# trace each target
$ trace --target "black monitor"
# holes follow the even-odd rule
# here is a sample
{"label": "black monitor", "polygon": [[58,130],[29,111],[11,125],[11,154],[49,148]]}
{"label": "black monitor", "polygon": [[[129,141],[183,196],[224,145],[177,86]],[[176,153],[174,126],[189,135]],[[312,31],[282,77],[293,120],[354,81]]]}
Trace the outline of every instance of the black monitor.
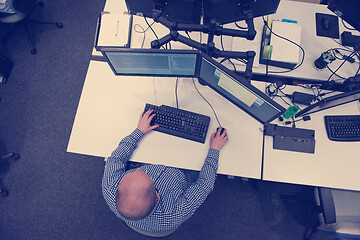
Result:
{"label": "black monitor", "polygon": [[360,31],[360,1],[358,0],[329,0],[328,8],[332,11],[338,16],[344,20],[357,30]]}
{"label": "black monitor", "polygon": [[115,75],[149,76],[159,76],[182,77],[193,77],[195,76],[198,51],[188,50],[175,50],[153,49],[141,49],[119,48],[103,48],[101,51]]}
{"label": "black monitor", "polygon": [[130,14],[139,15],[147,17],[152,18],[154,9],[161,10],[164,16],[165,16],[170,20],[185,23],[191,23],[198,24],[200,23],[202,6],[202,0],[125,0],[128,10]]}
{"label": "black monitor", "polygon": [[221,24],[244,20],[246,11],[251,10],[254,17],[258,17],[275,13],[281,0],[203,0],[204,16],[204,23],[208,23],[213,18]]}
{"label": "black monitor", "polygon": [[198,76],[199,80],[207,85],[221,95],[238,107],[263,124],[268,123],[280,116],[280,115],[287,110],[258,89],[251,85],[248,80],[236,74],[206,55],[201,53],[201,61]]}
{"label": "black monitor", "polygon": [[200,83],[205,84],[263,124],[269,123],[287,110],[258,89],[251,85],[249,81],[233,72],[207,55],[194,50],[177,50],[151,49],[103,48],[101,51],[115,75],[142,76],[159,76],[182,77],[194,77],[199,78]]}
{"label": "black monitor", "polygon": [[299,117],[304,115],[308,115],[331,108],[339,106],[355,101],[360,100],[360,89],[356,89],[351,91],[342,93],[325,98],[320,101],[317,102],[310,105],[298,112],[295,116],[295,117]]}

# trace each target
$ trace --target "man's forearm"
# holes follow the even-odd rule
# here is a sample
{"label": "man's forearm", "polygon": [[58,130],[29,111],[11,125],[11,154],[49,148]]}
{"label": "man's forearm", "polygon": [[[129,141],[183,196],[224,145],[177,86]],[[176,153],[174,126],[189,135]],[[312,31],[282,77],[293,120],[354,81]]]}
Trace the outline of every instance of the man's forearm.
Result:
{"label": "man's forearm", "polygon": [[203,166],[200,172],[199,177],[197,181],[202,182],[202,184],[208,191],[212,191],[213,189],[217,173],[218,167],[219,154],[220,152],[214,148],[210,148],[209,150]]}
{"label": "man's forearm", "polygon": [[129,135],[121,140],[117,148],[112,152],[111,156],[107,159],[105,167],[103,180],[106,185],[111,185],[111,182],[116,181],[119,176],[125,172],[126,165],[135,149],[138,142],[140,141],[144,134],[138,129],[136,129]]}

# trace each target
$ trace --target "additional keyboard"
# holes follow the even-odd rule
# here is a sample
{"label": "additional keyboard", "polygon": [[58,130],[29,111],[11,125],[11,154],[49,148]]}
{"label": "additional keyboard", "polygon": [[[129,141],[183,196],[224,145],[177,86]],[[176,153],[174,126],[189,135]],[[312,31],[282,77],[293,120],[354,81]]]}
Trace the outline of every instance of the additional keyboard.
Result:
{"label": "additional keyboard", "polygon": [[150,109],[154,109],[155,117],[151,120],[151,125],[158,125],[160,126],[154,130],[164,133],[194,141],[204,143],[206,138],[207,133],[210,121],[210,117],[196,113],[164,105],[158,106],[146,104],[144,112]]}
{"label": "additional keyboard", "polygon": [[360,115],[334,115],[330,116],[325,116],[325,123],[328,136],[330,140],[339,141],[360,141]]}

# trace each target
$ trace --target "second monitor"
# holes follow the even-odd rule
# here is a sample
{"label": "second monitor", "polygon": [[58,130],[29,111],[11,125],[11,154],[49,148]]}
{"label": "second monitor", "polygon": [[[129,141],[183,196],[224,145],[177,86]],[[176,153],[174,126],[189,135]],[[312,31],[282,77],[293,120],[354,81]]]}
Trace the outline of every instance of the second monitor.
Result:
{"label": "second monitor", "polygon": [[102,49],[102,53],[105,57],[111,68],[116,75],[147,76],[193,77],[198,78],[202,83],[207,85],[219,94],[235,105],[243,110],[262,124],[267,124],[278,117],[285,112],[284,108],[251,84],[246,78],[242,77],[235,73],[205,54],[198,51],[186,50],[139,49],[111,48],[113,49]]}

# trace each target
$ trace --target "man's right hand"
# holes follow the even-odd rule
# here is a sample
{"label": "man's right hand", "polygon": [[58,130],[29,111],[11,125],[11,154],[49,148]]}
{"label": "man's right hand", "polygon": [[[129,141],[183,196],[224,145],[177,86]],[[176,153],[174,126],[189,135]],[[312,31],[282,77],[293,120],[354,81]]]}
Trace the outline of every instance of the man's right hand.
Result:
{"label": "man's right hand", "polygon": [[216,131],[218,132],[213,133],[210,140],[210,147],[216,149],[220,151],[229,141],[227,133],[225,128],[222,134],[220,134],[222,129],[223,128],[220,128]]}

